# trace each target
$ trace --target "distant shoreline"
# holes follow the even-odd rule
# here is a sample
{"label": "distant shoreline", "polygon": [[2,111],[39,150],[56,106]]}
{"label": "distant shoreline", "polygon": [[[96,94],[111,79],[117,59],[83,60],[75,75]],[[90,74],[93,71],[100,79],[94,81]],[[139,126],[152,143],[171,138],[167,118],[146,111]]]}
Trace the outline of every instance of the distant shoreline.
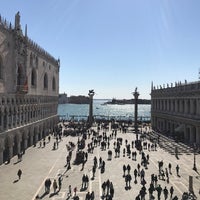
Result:
{"label": "distant shoreline", "polygon": [[[135,104],[135,99],[121,99],[123,100],[115,99],[110,100],[112,101],[108,101],[104,103],[105,105],[108,104],[113,104],[122,105],[131,104]],[[138,99],[138,104],[146,104],[150,105],[151,104],[151,100],[143,99]]]}
{"label": "distant shoreline", "polygon": [[[59,104],[89,104],[90,100],[88,96],[78,95],[80,96],[72,96],[68,97],[64,94],[65,95],[60,94],[59,97]],[[104,101],[103,105],[112,104],[122,105],[131,104],[135,104],[135,99],[114,99],[116,98],[110,99],[95,99],[95,98],[92,100],[97,101]],[[138,104],[151,104],[151,100],[147,99],[138,99]]]}

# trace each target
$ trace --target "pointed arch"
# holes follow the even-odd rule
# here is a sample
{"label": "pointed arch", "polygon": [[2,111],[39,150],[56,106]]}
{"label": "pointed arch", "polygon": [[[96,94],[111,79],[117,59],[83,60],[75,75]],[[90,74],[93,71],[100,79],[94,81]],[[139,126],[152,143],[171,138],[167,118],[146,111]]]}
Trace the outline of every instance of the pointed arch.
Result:
{"label": "pointed arch", "polygon": [[37,76],[35,68],[33,68],[31,74],[31,86],[36,87],[37,80]]}
{"label": "pointed arch", "polygon": [[48,77],[46,72],[44,75],[44,89],[48,89]]}
{"label": "pointed arch", "polygon": [[22,68],[20,64],[18,65],[17,76],[17,85],[21,85],[22,73]]}

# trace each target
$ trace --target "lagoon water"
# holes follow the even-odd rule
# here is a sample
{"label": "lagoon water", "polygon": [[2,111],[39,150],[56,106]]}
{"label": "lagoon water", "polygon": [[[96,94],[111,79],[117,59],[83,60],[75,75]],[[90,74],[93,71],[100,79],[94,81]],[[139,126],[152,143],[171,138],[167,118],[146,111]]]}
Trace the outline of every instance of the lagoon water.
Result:
{"label": "lagoon water", "polygon": [[[115,105],[107,104],[105,105],[103,104],[109,100],[94,100],[93,103],[93,115],[97,118],[104,118],[109,119],[113,118],[118,119],[133,119],[134,117],[134,104],[119,105]],[[73,118],[78,120],[82,119],[86,119],[89,114],[89,104],[59,104],[58,109],[58,114],[62,119],[66,119],[68,120]],[[151,105],[138,105],[138,115],[139,119],[140,117],[144,118],[145,117],[150,118],[150,113]]]}

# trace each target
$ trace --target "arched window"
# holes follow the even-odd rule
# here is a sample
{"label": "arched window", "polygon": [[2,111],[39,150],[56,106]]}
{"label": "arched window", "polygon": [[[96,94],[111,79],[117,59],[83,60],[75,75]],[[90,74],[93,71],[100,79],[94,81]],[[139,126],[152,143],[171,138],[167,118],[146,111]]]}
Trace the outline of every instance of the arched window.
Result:
{"label": "arched window", "polygon": [[37,87],[36,86],[36,79],[37,81],[36,70],[34,69],[32,69],[31,78],[31,86]]}
{"label": "arched window", "polygon": [[56,84],[55,77],[53,75],[52,84],[52,90],[55,91],[56,89]]}
{"label": "arched window", "polygon": [[3,64],[1,56],[0,57],[0,79],[3,79]]}
{"label": "arched window", "polygon": [[47,73],[45,73],[44,78],[44,89],[47,89],[48,87],[48,78]]}
{"label": "arched window", "polygon": [[21,85],[22,83],[21,84],[22,80],[22,68],[21,64],[18,64],[17,78],[17,85]]}

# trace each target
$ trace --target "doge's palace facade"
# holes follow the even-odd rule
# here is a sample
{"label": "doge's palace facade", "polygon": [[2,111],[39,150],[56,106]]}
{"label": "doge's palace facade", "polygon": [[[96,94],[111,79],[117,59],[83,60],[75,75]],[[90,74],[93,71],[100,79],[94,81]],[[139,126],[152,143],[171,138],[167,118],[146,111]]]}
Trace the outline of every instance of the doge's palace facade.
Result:
{"label": "doge's palace facade", "polygon": [[200,145],[200,81],[195,82],[186,83],[176,83],[175,86],[171,85],[170,87],[169,85],[165,88],[161,86],[156,89],[152,84],[151,93],[151,120],[153,129],[176,138],[182,141],[191,145],[195,144],[196,145]]}
{"label": "doge's palace facade", "polygon": [[51,132],[49,131],[53,131],[58,122],[57,112],[59,88],[59,73],[60,61],[55,59],[48,53],[27,37],[27,26],[25,29],[25,34],[23,34],[20,23],[20,16],[19,12],[15,15],[15,25],[13,26],[0,16],[0,164],[10,160],[15,155],[26,150],[30,146],[35,145],[37,141],[43,138]]}

